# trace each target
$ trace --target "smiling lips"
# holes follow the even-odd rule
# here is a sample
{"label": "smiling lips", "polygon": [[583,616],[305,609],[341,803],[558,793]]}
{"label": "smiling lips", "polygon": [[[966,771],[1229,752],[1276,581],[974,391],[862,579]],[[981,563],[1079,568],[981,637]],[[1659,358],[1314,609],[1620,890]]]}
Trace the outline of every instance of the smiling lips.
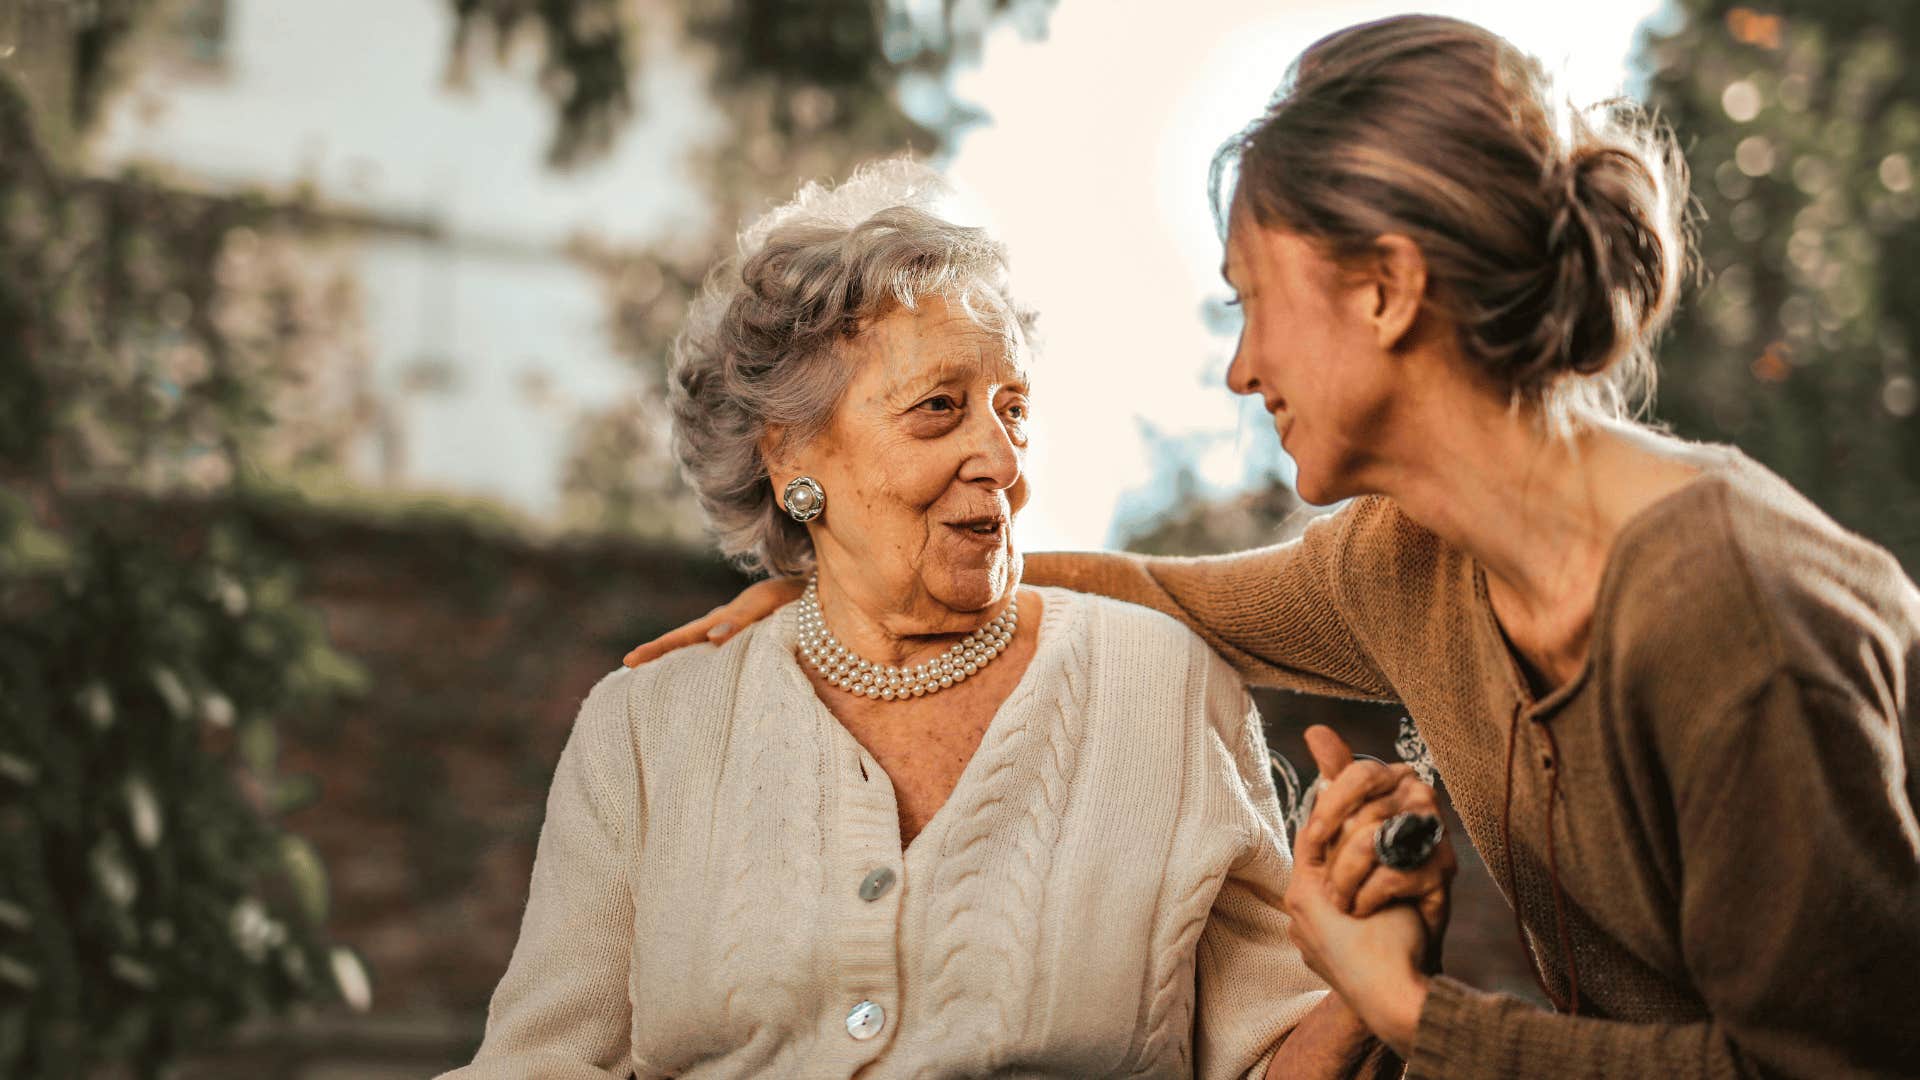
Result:
{"label": "smiling lips", "polygon": [[1287,413],[1285,398],[1263,398],[1263,404],[1273,420],[1276,431],[1284,444],[1286,436],[1292,425],[1292,417]]}
{"label": "smiling lips", "polygon": [[967,537],[989,541],[998,541],[1005,532],[1006,518],[1001,515],[996,514],[945,523],[951,528]]}

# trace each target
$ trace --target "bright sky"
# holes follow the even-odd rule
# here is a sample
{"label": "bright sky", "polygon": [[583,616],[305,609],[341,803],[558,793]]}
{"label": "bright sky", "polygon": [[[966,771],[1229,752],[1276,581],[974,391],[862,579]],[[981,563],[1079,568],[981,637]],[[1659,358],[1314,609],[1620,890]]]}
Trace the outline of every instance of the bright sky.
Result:
{"label": "bright sky", "polygon": [[[956,77],[958,94],[992,116],[960,141],[947,170],[966,196],[970,212],[995,229],[1012,250],[1016,285],[1041,314],[1046,346],[1036,372],[1038,440],[1030,465],[1036,496],[1023,516],[1018,537],[1026,551],[1110,544],[1116,513],[1147,511],[1165,500],[1170,476],[1141,433],[1142,420],[1197,452],[1202,480],[1223,492],[1242,485],[1284,456],[1257,402],[1242,409],[1221,381],[1232,342],[1209,334],[1199,314],[1205,300],[1225,296],[1217,274],[1221,255],[1205,195],[1208,165],[1215,147],[1259,113],[1296,55],[1316,39],[1343,26],[1408,10],[1407,5],[1369,0],[1280,3],[1275,0],[1197,0],[1170,10],[1162,0],[1061,0],[1044,41],[1023,41],[1009,28],[990,38],[981,66]],[[1656,0],[1570,7],[1531,0],[1428,0],[1423,10],[1466,17],[1496,30],[1560,69],[1575,100],[1593,100],[1620,92],[1636,25],[1656,7]]]}

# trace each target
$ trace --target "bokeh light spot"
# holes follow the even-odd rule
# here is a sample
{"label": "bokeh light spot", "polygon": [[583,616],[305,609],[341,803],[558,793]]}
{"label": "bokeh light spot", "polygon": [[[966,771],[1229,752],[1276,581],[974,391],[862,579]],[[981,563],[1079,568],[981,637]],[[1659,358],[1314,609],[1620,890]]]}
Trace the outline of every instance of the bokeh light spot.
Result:
{"label": "bokeh light spot", "polygon": [[1905,193],[1912,189],[1913,183],[1912,164],[1904,153],[1893,153],[1885,157],[1879,164],[1878,173],[1881,183],[1890,191],[1896,193]]}
{"label": "bokeh light spot", "polygon": [[1751,80],[1742,79],[1729,84],[1722,93],[1721,104],[1728,117],[1738,123],[1748,123],[1760,114],[1763,99],[1758,88]]}
{"label": "bokeh light spot", "polygon": [[1771,172],[1775,163],[1775,152],[1771,142],[1763,136],[1755,135],[1743,139],[1735,148],[1735,162],[1741,171],[1751,177],[1761,177]]}

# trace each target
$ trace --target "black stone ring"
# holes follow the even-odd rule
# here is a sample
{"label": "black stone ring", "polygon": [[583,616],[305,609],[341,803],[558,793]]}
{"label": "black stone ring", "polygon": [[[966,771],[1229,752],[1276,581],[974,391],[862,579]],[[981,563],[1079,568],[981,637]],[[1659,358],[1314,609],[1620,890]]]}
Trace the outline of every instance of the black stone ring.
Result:
{"label": "black stone ring", "polygon": [[1422,813],[1401,812],[1382,822],[1375,833],[1374,850],[1380,865],[1403,872],[1417,870],[1429,860],[1444,835],[1444,827],[1438,816]]}

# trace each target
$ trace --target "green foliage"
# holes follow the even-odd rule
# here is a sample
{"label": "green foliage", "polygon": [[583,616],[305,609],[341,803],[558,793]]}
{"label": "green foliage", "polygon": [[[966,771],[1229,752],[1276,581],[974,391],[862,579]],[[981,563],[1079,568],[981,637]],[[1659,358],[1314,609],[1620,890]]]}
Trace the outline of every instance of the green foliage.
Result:
{"label": "green foliage", "polygon": [[[716,62],[711,90],[724,103],[749,95],[765,96],[773,130],[782,136],[853,133],[882,117],[896,137],[878,149],[893,149],[910,140],[931,148],[941,133],[901,124],[894,93],[904,72],[943,75],[956,60],[976,55],[986,31],[1002,16],[1019,15],[1027,26],[1039,27],[1054,0],[944,0],[932,7],[893,0],[684,0],[684,25],[691,35],[710,47]],[[475,47],[484,39],[503,62],[520,41],[536,44],[542,58],[538,83],[554,107],[557,121],[548,159],[558,166],[576,165],[606,153],[638,106],[632,91],[638,50],[650,14],[616,0],[448,0],[457,19],[453,54],[455,79],[462,78]],[[965,118],[953,107],[950,119]]]}
{"label": "green foliage", "polygon": [[185,525],[177,537],[133,533],[100,507],[61,523],[65,549],[53,549],[17,496],[0,513],[0,545],[9,570],[0,581],[0,783],[8,804],[0,822],[0,1030],[0,1074],[74,1076],[103,1061],[128,1061],[144,1074],[242,1019],[298,1001],[335,998],[334,958],[320,930],[326,913],[326,875],[310,848],[273,824],[306,790],[275,773],[276,719],[287,711],[311,708],[355,684],[353,673],[327,646],[321,626],[299,601],[288,568],[258,550],[238,520]]}
{"label": "green foliage", "polygon": [[249,448],[266,444],[275,393],[305,333],[271,272],[249,276],[261,289],[235,287],[234,242],[266,223],[263,205],[180,196],[136,178],[107,183],[71,177],[40,148],[24,99],[10,80],[0,78],[0,410],[7,422],[0,443],[0,980],[0,1076],[79,1076],[108,1061],[154,1076],[179,1053],[252,1015],[298,1002],[363,995],[357,962],[325,941],[326,879],[317,857],[275,823],[304,790],[275,774],[276,721],[290,711],[314,712],[355,681],[297,595],[290,570],[233,515],[177,516],[177,533],[118,518],[104,490],[220,490],[232,484]]}
{"label": "green foliage", "polygon": [[1688,436],[1734,442],[1805,492],[1839,521],[1891,548],[1911,573],[1920,571],[1920,385],[1913,361],[1920,320],[1920,86],[1920,6],[1897,0],[1805,0],[1743,4],[1717,0],[1682,0],[1683,22],[1675,32],[1646,39],[1640,60],[1651,73],[1650,101],[1681,134],[1703,217],[1698,238],[1706,285],[1687,302],[1663,347],[1660,415]]}
{"label": "green foliage", "polygon": [[604,153],[635,108],[631,88],[632,42],[637,30],[622,13],[620,0],[449,0],[457,21],[453,55],[455,79],[462,78],[477,30],[490,31],[496,56],[504,62],[516,40],[537,38],[542,55],[539,83],[556,112],[556,131],[548,153],[550,163],[564,167]]}

